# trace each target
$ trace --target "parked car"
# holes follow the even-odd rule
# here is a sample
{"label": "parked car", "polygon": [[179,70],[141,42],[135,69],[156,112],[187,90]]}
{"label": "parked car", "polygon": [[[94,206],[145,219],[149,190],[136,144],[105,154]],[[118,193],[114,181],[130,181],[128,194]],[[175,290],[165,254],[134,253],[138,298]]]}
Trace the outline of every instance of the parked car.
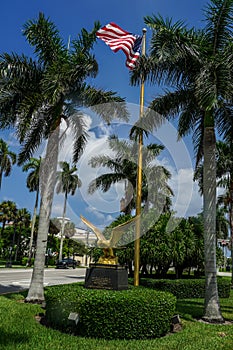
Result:
{"label": "parked car", "polygon": [[66,268],[71,267],[76,268],[80,263],[73,259],[69,258],[65,258],[61,260],[59,262],[59,259],[56,263],[56,266],[57,270],[59,268]]}

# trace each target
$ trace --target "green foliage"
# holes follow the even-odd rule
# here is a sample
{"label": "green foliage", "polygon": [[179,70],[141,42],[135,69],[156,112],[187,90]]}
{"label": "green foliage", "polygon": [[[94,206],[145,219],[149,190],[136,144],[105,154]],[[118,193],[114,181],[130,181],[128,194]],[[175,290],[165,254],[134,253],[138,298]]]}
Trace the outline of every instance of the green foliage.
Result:
{"label": "green foliage", "polygon": [[[26,266],[28,261],[28,257],[23,257],[22,260],[22,266]],[[34,258],[31,258],[31,264],[33,267],[34,262]]]}
{"label": "green foliage", "polygon": [[56,258],[52,257],[51,256],[48,260],[48,265],[51,266],[55,266],[56,260]]}
{"label": "green foliage", "polygon": [[[104,290],[97,290],[85,289],[82,284],[57,286],[46,289],[46,316],[52,326],[63,331],[68,332],[87,337],[110,339],[144,339],[160,337],[166,334],[170,329],[171,318],[174,314],[175,310],[176,298],[169,293],[149,289],[142,287],[131,287],[127,290],[120,291]],[[78,313],[80,319],[76,327],[69,322],[68,317],[71,312]]]}
{"label": "green foliage", "polygon": [[[159,280],[142,278],[140,281],[140,284],[147,287],[158,290],[170,292],[174,295],[179,299],[192,298],[204,298],[205,290],[205,279],[183,279],[175,280],[163,279]],[[218,289],[219,297],[224,298],[229,298],[230,294],[230,288],[231,286],[230,279],[218,278]]]}
{"label": "green foliage", "polygon": [[16,154],[10,150],[7,143],[1,138],[0,139],[0,189],[1,187],[3,174],[6,178],[7,177],[11,174],[12,168],[12,164],[13,166],[16,162]]}
{"label": "green foliage", "polygon": [[[146,215],[142,215],[141,220],[143,227],[151,228],[140,238],[140,261],[141,265],[151,268],[147,273],[149,274],[155,271],[157,277],[164,278],[172,264],[175,268],[177,278],[181,277],[184,269],[189,269],[194,266],[199,271],[203,269],[203,258],[204,252],[203,229],[202,220],[201,216],[185,218],[176,218],[173,213],[168,212],[160,215],[159,219],[155,220],[156,214],[155,210],[150,209]],[[116,252],[120,263],[129,265],[134,256],[134,243],[123,245],[123,249],[117,249]],[[123,221],[124,216],[117,218]],[[127,232],[127,238],[129,238],[130,232]],[[118,221],[114,221],[113,224]]]}

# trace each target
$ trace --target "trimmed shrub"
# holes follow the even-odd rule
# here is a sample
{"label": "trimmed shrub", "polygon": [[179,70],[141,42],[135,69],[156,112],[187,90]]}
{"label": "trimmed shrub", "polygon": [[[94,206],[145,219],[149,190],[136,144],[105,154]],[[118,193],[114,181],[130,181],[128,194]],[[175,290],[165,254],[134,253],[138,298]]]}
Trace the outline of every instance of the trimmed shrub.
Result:
{"label": "trimmed shrub", "polygon": [[[170,293],[158,291],[142,287],[136,287],[130,286],[128,290],[117,291],[109,290],[94,290],[84,288],[83,284],[77,283],[76,284],[50,287],[46,289],[46,317],[51,326],[65,332],[86,337],[110,339],[144,339],[160,337],[166,334],[170,329],[171,323],[171,319],[175,312],[176,298]],[[76,326],[68,320],[70,312],[79,314],[79,320]]]}
{"label": "trimmed shrub", "polygon": [[[170,292],[179,299],[192,298],[204,298],[205,290],[205,279],[179,279],[175,280],[163,279],[159,280],[142,278],[140,281],[140,285],[157,290]],[[224,298],[229,298],[230,294],[231,284],[230,279],[218,278],[218,289],[219,297]]]}

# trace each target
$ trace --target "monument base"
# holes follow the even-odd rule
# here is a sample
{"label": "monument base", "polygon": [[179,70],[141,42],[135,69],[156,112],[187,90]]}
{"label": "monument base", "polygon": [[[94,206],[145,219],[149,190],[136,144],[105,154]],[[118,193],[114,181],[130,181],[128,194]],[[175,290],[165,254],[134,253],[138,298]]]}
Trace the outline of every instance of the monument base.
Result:
{"label": "monument base", "polygon": [[116,265],[100,264],[90,264],[89,269],[88,267],[86,271],[85,282],[85,287],[88,288],[97,289],[120,290],[124,290],[128,289],[128,275],[127,268],[124,266]]}

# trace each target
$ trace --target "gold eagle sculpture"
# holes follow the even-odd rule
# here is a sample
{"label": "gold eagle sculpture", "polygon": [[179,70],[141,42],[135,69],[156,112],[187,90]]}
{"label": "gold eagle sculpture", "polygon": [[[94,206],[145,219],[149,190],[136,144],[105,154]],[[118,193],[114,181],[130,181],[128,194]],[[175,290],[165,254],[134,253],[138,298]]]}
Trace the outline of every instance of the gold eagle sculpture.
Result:
{"label": "gold eagle sculpture", "polygon": [[115,265],[118,264],[118,260],[116,256],[114,255],[113,248],[116,248],[118,243],[122,236],[126,231],[126,226],[131,223],[136,222],[138,218],[138,216],[135,217],[131,219],[124,223],[112,228],[111,233],[110,239],[106,239],[103,234],[98,228],[85,218],[81,215],[80,217],[83,223],[85,223],[95,234],[97,238],[97,245],[98,247],[103,249],[104,255],[99,258],[98,263],[103,264],[111,264]]}

